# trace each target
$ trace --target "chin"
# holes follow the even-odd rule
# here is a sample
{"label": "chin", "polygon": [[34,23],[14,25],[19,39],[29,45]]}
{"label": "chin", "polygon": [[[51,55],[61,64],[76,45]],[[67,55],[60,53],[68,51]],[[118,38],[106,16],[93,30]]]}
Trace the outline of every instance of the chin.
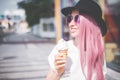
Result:
{"label": "chin", "polygon": [[79,33],[78,31],[74,32],[70,32],[71,37],[77,37]]}
{"label": "chin", "polygon": [[74,38],[78,36],[75,34],[71,34],[71,38],[72,37]]}

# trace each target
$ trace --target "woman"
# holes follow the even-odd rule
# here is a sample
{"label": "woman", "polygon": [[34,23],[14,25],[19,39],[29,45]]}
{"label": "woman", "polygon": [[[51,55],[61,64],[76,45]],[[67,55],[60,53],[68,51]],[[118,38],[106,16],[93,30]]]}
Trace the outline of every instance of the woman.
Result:
{"label": "woman", "polygon": [[[106,33],[107,29],[105,23],[102,18],[102,12],[98,4],[94,2],[91,0],[80,0],[75,6],[71,7],[64,8],[63,7],[62,12],[67,18],[67,22],[70,32],[72,39],[68,41],[60,40],[53,50],[50,54],[48,58],[49,63],[51,68],[47,76],[47,80],[104,80],[104,74],[103,70],[104,60],[104,45],[102,39],[102,35],[103,37]],[[58,49],[62,45],[66,45],[62,43],[66,43],[68,49],[67,53],[67,57],[64,57],[64,52],[59,52]]]}

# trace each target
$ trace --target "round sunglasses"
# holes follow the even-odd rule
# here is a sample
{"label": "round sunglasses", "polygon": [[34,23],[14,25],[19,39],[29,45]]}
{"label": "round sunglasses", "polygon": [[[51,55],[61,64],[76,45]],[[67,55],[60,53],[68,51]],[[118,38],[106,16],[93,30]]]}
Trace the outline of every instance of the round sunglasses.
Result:
{"label": "round sunglasses", "polygon": [[[72,21],[73,17],[72,15],[68,15],[67,18],[67,23],[70,23]],[[75,15],[74,18],[74,22],[77,23],[79,18],[79,15]]]}

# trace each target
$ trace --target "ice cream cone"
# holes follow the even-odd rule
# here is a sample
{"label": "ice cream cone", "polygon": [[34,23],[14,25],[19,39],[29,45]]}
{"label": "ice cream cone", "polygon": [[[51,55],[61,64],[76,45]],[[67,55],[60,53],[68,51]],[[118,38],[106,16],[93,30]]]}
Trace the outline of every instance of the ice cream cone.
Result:
{"label": "ice cream cone", "polygon": [[65,50],[58,50],[59,53],[62,54],[62,57],[66,58],[68,54],[68,49],[63,49]]}
{"label": "ice cream cone", "polygon": [[68,53],[68,49],[67,42],[65,40],[61,39],[59,42],[59,44],[57,48],[58,48],[58,52],[65,58],[67,57]]}

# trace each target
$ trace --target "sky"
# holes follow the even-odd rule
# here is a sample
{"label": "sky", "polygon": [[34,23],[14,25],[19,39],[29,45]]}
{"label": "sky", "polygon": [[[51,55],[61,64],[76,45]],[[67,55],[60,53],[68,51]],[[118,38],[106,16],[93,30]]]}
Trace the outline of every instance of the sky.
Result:
{"label": "sky", "polygon": [[23,0],[0,0],[0,13],[2,13],[6,10],[13,10],[18,8],[17,3]]}

